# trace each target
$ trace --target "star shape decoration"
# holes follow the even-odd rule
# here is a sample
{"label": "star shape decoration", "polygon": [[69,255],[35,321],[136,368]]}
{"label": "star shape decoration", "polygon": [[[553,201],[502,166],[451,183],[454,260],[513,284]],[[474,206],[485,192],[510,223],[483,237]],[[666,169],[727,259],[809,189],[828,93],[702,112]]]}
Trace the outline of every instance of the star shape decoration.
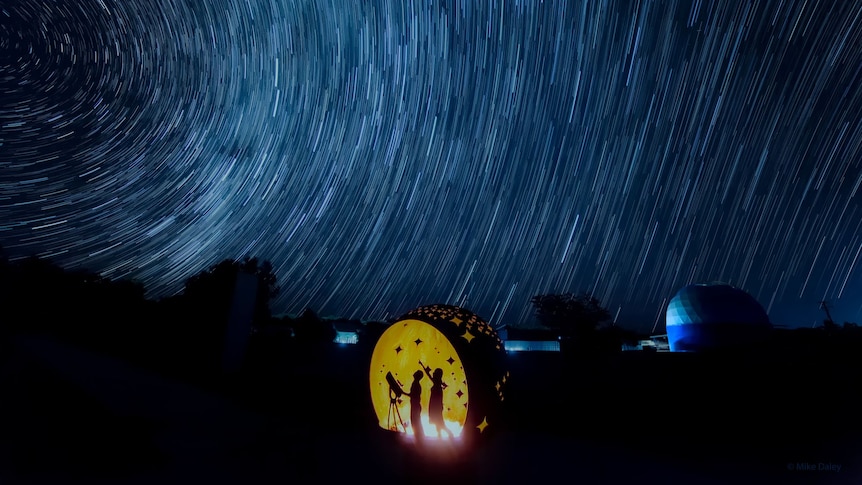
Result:
{"label": "star shape decoration", "polygon": [[401,346],[399,345],[395,350],[397,355],[399,353],[403,350]]}
{"label": "star shape decoration", "polygon": [[417,346],[423,342],[420,338],[417,338],[414,342]]}
{"label": "star shape decoration", "polygon": [[450,356],[446,361],[447,361],[450,365],[454,363],[455,360]]}
{"label": "star shape decoration", "polygon": [[489,425],[487,421],[487,417],[486,417],[482,419],[484,420],[476,427],[479,429],[480,433],[483,433],[484,431]]}
{"label": "star shape decoration", "polygon": [[471,342],[472,339],[475,338],[469,331],[470,330],[466,330],[464,335],[461,336],[466,339],[469,342],[467,343]]}
{"label": "star shape decoration", "polygon": [[456,317],[455,317],[450,320],[450,321],[454,323],[458,326],[460,326],[461,322],[462,323],[464,322],[460,319]]}
{"label": "star shape decoration", "polygon": [[455,394],[459,397],[457,398],[461,398],[463,396],[463,392],[461,390],[457,390],[459,391]]}

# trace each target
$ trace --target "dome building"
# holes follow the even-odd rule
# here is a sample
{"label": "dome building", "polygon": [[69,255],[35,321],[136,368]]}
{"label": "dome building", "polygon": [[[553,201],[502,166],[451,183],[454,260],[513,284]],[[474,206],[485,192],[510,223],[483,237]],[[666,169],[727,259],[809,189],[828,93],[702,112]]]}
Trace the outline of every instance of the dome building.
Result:
{"label": "dome building", "polygon": [[754,297],[742,290],[726,284],[694,284],[681,288],[668,304],[666,315],[666,325],[669,345],[672,352],[694,352],[737,348],[766,341],[771,331],[772,327],[766,312]]}

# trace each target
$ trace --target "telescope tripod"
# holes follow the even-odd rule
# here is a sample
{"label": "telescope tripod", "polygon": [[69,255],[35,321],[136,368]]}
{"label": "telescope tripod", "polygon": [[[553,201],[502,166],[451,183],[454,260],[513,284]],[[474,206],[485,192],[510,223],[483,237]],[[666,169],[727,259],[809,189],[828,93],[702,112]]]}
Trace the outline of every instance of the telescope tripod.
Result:
{"label": "telescope tripod", "polygon": [[[401,417],[397,402],[397,398],[391,388],[390,390],[390,402],[387,420],[387,428],[392,431],[398,431],[397,424],[399,423],[406,433],[407,429]],[[394,423],[393,421],[397,419]]]}

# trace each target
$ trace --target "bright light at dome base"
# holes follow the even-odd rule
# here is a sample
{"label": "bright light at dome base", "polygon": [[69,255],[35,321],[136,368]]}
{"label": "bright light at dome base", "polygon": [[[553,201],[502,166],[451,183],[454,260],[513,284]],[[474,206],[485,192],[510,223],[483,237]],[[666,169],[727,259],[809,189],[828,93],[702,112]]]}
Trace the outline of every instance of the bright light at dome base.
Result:
{"label": "bright light at dome base", "polygon": [[[430,423],[428,416],[422,414],[421,419],[422,427],[424,434],[424,439],[428,440],[443,441],[451,441],[456,442],[460,441],[461,432],[463,428],[460,424],[454,421],[444,420],[446,428],[453,434],[451,440],[445,432],[438,434],[438,430],[434,425]],[[398,430],[404,434],[409,441],[415,441],[414,433],[412,427],[406,423],[407,428],[405,432],[402,428]]]}
{"label": "bright light at dome base", "polygon": [[469,450],[465,449],[466,443],[461,434],[462,427],[457,422],[446,421],[446,426],[453,434],[453,438],[449,438],[444,432],[442,437],[438,436],[435,428],[424,415],[422,419],[423,429],[425,434],[424,438],[419,440],[414,436],[413,431],[408,425],[407,431],[398,433],[401,442],[424,460],[428,460],[442,466],[462,461],[467,458]]}

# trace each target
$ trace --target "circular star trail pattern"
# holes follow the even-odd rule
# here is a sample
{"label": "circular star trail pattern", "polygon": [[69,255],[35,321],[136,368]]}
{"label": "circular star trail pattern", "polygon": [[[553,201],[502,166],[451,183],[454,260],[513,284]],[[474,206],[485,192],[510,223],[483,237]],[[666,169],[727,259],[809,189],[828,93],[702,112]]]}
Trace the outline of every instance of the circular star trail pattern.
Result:
{"label": "circular star trail pattern", "polygon": [[663,2],[375,1],[367,2],[231,0],[89,1],[12,0],[0,6],[0,242],[11,257],[37,254],[69,267],[86,267],[113,278],[136,277],[157,297],[180,292],[183,280],[222,259],[251,255],[272,261],[282,286],[275,312],[315,311],[355,318],[383,318],[434,301],[466,306],[495,325],[530,321],[532,294],[585,290],[597,296],[621,322],[648,329],[661,320],[668,298],[689,282],[724,281],[754,294],[777,323],[808,324],[820,317],[817,301],[830,300],[838,320],[860,317],[862,130],[862,8],[858,2]]}

